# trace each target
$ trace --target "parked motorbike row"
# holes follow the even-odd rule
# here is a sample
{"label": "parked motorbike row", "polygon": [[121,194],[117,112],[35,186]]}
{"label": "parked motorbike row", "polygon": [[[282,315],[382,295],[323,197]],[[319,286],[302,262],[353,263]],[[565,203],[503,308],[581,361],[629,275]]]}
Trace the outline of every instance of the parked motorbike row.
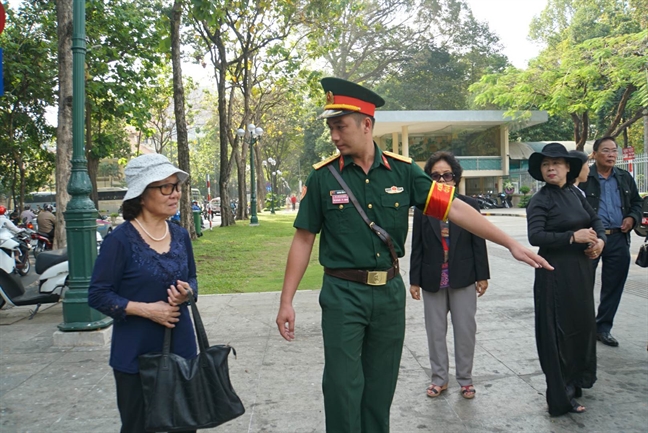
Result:
{"label": "parked motorbike row", "polygon": [[[4,227],[0,227],[0,309],[7,309],[16,306],[37,306],[34,310],[30,311],[30,320],[34,317],[42,304],[58,303],[63,297],[68,285],[68,277],[69,273],[67,249],[52,250],[51,240],[30,228],[24,227],[24,231],[14,234]],[[31,263],[29,257],[29,251],[33,251],[35,256],[35,272],[39,275],[38,282],[38,291],[34,294],[27,294],[21,278],[29,273],[31,269]],[[99,250],[102,240],[101,235],[97,232],[97,246]]]}
{"label": "parked motorbike row", "polygon": [[512,208],[512,203],[511,196],[506,194],[502,192],[493,197],[490,191],[488,194],[484,194],[472,195],[473,198],[477,200],[480,209],[510,208]]}
{"label": "parked motorbike row", "polygon": [[[58,250],[40,253],[36,258],[35,271],[40,275],[38,283],[38,292],[34,294],[26,294],[20,275],[26,275],[28,271],[23,273],[24,269],[18,269],[18,261],[16,257],[19,252],[18,243],[12,238],[8,238],[4,232],[9,230],[0,229],[0,309],[5,309],[17,306],[26,306],[35,305],[36,307],[31,313],[29,319],[33,318],[40,308],[41,304],[56,303],[60,300],[67,286],[68,271],[67,250]],[[30,263],[28,256],[25,263]]]}

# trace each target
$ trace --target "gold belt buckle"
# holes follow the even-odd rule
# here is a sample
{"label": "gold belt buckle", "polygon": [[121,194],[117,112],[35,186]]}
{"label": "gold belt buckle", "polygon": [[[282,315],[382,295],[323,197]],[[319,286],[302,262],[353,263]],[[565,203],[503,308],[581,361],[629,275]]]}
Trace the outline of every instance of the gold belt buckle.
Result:
{"label": "gold belt buckle", "polygon": [[386,285],[387,281],[388,271],[368,271],[366,284],[374,286]]}

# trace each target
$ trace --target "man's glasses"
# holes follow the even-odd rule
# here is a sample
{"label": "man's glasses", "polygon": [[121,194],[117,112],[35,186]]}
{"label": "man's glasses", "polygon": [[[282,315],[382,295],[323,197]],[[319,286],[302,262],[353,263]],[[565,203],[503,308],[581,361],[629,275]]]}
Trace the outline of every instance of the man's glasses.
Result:
{"label": "man's glasses", "polygon": [[449,172],[441,174],[439,173],[432,173],[431,176],[432,179],[437,182],[441,180],[442,178],[445,182],[449,182],[453,180],[455,176],[453,173]]}
{"label": "man's glasses", "polygon": [[608,148],[598,151],[603,154],[616,154],[618,153],[618,149],[616,148],[612,149]]}
{"label": "man's glasses", "polygon": [[147,188],[152,188],[150,189],[156,188],[160,190],[161,194],[167,196],[171,195],[174,191],[180,191],[179,188],[180,182],[176,182],[178,183],[171,183],[155,186],[147,186]]}

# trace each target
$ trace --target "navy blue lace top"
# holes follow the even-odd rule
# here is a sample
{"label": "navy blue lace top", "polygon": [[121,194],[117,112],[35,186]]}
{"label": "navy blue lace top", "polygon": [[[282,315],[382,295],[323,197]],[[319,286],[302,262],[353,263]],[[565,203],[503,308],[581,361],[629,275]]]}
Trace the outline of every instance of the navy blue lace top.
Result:
{"label": "navy blue lace top", "polygon": [[[138,356],[145,353],[161,352],[165,327],[141,316],[127,315],[125,309],[129,301],[149,303],[168,300],[167,290],[171,284],[175,285],[177,280],[187,281],[197,295],[196,269],[190,237],[185,229],[175,224],[169,224],[171,239],[170,251],[161,254],[150,248],[130,222],[125,222],[115,229],[103,242],[94,267],[89,289],[88,301],[90,306],[114,319],[110,359],[110,366],[116,370],[127,373],[138,373]],[[180,320],[173,329],[172,338],[172,352],[189,359],[196,356],[196,345],[193,325],[187,304],[182,304],[180,308]]]}

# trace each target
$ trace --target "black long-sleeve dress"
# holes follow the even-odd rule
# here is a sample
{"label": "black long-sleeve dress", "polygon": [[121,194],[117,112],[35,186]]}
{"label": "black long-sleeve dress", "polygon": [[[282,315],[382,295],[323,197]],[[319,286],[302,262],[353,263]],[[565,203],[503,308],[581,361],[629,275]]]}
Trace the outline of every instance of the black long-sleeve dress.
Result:
{"label": "black long-sleeve dress", "polygon": [[584,228],[593,228],[601,239],[606,240],[604,228],[597,214],[575,187],[567,185],[561,187],[547,184],[532,198],[527,209],[528,237],[531,244],[540,247],[538,253],[554,267],[554,272],[539,268],[535,272],[534,290],[536,341],[541,367],[546,377],[547,389],[546,397],[550,414],[555,416],[565,414],[573,408],[571,399],[579,394],[580,388],[591,388],[596,380],[596,329],[593,290],[594,280],[592,260],[585,255],[586,244],[570,243],[573,233]]}

